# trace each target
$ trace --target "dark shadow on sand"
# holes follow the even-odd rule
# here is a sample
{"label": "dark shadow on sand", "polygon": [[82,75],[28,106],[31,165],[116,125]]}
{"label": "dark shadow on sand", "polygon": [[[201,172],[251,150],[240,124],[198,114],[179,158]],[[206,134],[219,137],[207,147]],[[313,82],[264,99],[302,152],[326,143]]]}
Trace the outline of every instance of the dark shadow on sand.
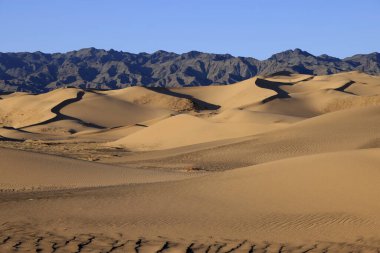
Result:
{"label": "dark shadow on sand", "polygon": [[57,115],[55,117],[45,121],[38,123],[22,127],[21,129],[34,126],[42,125],[54,122],[61,120],[72,120],[76,121],[82,125],[89,127],[100,129],[105,129],[105,127],[101,126],[91,123],[89,123],[77,118],[63,114],[60,111],[65,107],[73,103],[80,101],[83,97],[85,93],[84,91],[80,91],[76,93],[78,94],[75,98],[71,98],[63,101],[51,109],[52,114],[53,113]]}
{"label": "dark shadow on sand", "polygon": [[218,105],[212,104],[199,99],[193,97],[193,96],[180,93],[176,92],[174,92],[166,88],[160,87],[146,87],[146,88],[155,92],[163,94],[180,98],[183,98],[191,100],[194,104],[196,110],[216,110],[220,108],[220,106]]}
{"label": "dark shadow on sand", "polygon": [[275,91],[277,94],[267,98],[262,101],[262,103],[267,103],[275,99],[280,99],[291,98],[288,92],[285,91],[280,88],[281,86],[286,85],[292,85],[292,83],[288,83],[274,82],[258,78],[257,77],[256,84],[257,86],[261,88],[268,89]]}

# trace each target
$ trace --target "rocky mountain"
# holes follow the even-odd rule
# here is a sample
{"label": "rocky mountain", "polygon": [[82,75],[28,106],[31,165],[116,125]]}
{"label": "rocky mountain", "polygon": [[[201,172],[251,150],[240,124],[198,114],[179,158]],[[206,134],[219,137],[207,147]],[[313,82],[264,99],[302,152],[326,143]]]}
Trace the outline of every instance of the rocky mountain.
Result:
{"label": "rocky mountain", "polygon": [[261,61],[250,57],[235,57],[228,54],[212,54],[193,51],[183,54],[179,54],[163,51],[158,51],[152,54],[144,53],[135,54],[121,51],[88,48],[64,53],[47,54],[40,52],[0,53],[0,91],[4,92],[11,91],[24,91],[37,93],[44,92],[60,87],[71,86],[85,88],[114,89],[137,85],[155,87],[196,86],[218,84],[231,84],[258,75],[268,75],[284,71],[294,73],[300,73],[321,75],[356,70],[375,75],[380,75],[380,54],[376,53],[355,55],[349,58],[341,59],[326,55],[316,56],[299,49],[289,50],[273,55],[269,59]]}

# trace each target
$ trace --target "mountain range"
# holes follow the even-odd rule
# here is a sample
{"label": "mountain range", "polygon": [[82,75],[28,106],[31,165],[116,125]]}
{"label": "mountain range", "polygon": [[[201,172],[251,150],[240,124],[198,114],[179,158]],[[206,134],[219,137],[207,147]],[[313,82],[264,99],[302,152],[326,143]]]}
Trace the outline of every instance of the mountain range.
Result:
{"label": "mountain range", "polygon": [[0,53],[0,91],[4,92],[21,91],[36,93],[46,92],[57,88],[70,86],[83,88],[110,89],[116,89],[131,86],[164,87],[202,86],[217,84],[232,84],[257,75],[270,75],[295,73],[317,75],[326,75],[354,70],[373,75],[380,75],[380,53],[358,54],[347,58],[341,59],[326,55],[316,56],[300,49],[289,50],[275,54],[269,58],[261,61],[250,57],[235,57],[229,54],[214,54],[195,51],[179,54],[163,51],[158,51],[151,54],[141,53],[137,54],[119,51],[90,48],[86,48],[76,51],[49,54],[40,52]]}

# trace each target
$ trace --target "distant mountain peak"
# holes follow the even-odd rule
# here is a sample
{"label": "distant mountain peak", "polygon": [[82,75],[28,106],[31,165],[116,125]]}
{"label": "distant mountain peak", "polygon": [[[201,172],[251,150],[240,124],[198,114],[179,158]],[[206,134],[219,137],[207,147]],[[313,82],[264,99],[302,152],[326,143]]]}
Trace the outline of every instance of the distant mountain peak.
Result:
{"label": "distant mountain peak", "polygon": [[298,54],[308,56],[313,56],[313,55],[306,51],[304,51],[298,48],[296,48],[292,51],[296,54]]}
{"label": "distant mountain peak", "polygon": [[315,57],[315,56],[309,53],[298,48],[297,48],[293,50],[292,49],[286,50],[282,52],[278,53],[275,54],[270,57],[269,60],[282,60],[290,58],[299,57],[307,57],[312,56],[310,57]]}
{"label": "distant mountain peak", "polygon": [[186,53],[182,54],[182,56],[192,58],[194,58],[204,53],[201,53],[203,52],[193,50],[191,51],[190,51]]}

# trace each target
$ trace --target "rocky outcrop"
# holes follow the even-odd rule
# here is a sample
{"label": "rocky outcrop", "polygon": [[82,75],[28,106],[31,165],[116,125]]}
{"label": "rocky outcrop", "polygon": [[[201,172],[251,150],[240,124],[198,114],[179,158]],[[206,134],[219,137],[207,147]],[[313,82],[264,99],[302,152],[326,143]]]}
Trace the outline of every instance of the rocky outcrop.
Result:
{"label": "rocky outcrop", "polygon": [[73,86],[82,88],[115,89],[129,86],[168,87],[195,86],[218,84],[231,84],[258,75],[268,75],[278,72],[285,71],[293,73],[300,73],[321,75],[356,70],[375,75],[380,74],[380,54],[378,53],[356,55],[345,59],[340,59],[326,55],[316,56],[299,49],[285,51],[274,55],[268,59],[261,61],[248,57],[235,57],[228,54],[212,54],[193,51],[183,54],[179,54],[163,51],[158,51],[152,54],[144,53],[135,54],[112,50],[107,51],[101,49],[88,48],[64,53],[45,54],[41,52],[27,53],[0,53],[0,91],[24,91],[37,93],[44,92],[57,88],[67,86]]}

